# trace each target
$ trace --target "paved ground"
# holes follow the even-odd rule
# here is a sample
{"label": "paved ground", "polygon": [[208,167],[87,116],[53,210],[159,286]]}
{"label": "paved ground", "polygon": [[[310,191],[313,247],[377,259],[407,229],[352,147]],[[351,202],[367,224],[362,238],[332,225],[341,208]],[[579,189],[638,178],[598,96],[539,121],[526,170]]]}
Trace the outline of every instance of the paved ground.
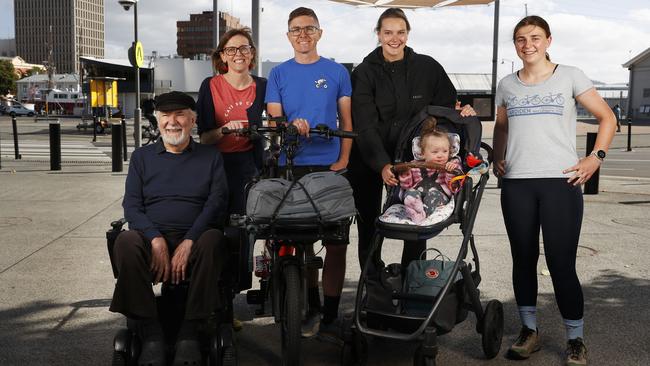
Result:
{"label": "paved ground", "polygon": [[[112,335],[124,324],[123,319],[107,311],[114,283],[106,251],[104,235],[110,221],[122,216],[121,204],[125,173],[110,173],[110,164],[84,163],[64,164],[61,172],[51,172],[45,158],[13,160],[13,151],[5,151],[5,143],[11,139],[5,120],[0,120],[2,144],[2,168],[0,172],[0,365],[73,365],[106,364],[110,361]],[[585,214],[578,260],[578,269],[584,288],[586,303],[586,336],[592,365],[650,365],[650,350],[648,346],[650,314],[647,303],[650,298],[650,251],[648,247],[650,236],[650,179],[615,176],[608,173],[601,177],[599,194],[585,196]],[[504,345],[501,354],[492,360],[485,360],[481,352],[480,337],[474,331],[475,320],[472,316],[440,339],[439,365],[509,365],[518,363],[504,359],[503,352],[515,336],[519,327],[511,288],[509,251],[498,202],[499,192],[492,179],[484,197],[474,232],[482,262],[482,300],[499,299],[504,303],[506,318]],[[279,365],[279,328],[268,318],[251,319],[242,295],[237,300],[237,310],[245,326],[238,336],[241,365]],[[539,313],[543,347],[526,365],[561,365],[564,331],[553,295],[550,278],[544,274],[545,264],[542,257],[539,264]],[[376,340],[370,342],[370,365],[410,365],[414,345]],[[336,346],[313,340],[303,342],[305,365],[337,365],[339,352]],[[351,311],[359,272],[355,244],[349,250],[347,275],[342,310]],[[430,243],[448,253],[454,253],[461,240],[458,228],[452,227]],[[650,156],[650,144],[642,143],[633,148],[641,156]],[[398,257],[400,244],[386,245],[388,259]],[[634,171],[649,171],[650,164],[642,161],[634,163]],[[88,135],[81,135],[66,141],[87,140]]]}

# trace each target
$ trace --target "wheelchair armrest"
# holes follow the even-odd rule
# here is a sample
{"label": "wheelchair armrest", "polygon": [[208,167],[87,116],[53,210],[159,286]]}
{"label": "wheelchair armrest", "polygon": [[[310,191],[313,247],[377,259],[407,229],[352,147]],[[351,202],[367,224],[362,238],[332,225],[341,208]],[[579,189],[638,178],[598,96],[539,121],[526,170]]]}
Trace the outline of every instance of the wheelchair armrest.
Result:
{"label": "wheelchair armrest", "polygon": [[117,278],[118,273],[113,258],[113,247],[116,239],[121,232],[124,231],[123,227],[127,221],[122,217],[121,219],[111,222],[111,228],[106,233],[107,244],[107,248],[109,255],[113,272],[115,278]]}

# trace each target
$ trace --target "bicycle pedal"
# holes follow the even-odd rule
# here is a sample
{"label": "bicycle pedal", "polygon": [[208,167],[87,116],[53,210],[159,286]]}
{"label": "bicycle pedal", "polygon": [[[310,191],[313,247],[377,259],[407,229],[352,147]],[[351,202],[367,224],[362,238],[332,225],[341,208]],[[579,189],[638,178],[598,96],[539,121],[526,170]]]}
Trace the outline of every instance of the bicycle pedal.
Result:
{"label": "bicycle pedal", "polygon": [[305,258],[305,267],[316,269],[320,269],[323,268],[323,261],[322,257],[316,256],[309,256]]}

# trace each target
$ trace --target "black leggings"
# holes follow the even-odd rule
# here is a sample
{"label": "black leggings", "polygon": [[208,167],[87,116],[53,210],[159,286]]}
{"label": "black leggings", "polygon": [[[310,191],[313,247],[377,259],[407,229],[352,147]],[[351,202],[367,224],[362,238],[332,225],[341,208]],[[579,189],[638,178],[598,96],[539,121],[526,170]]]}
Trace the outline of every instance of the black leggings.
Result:
{"label": "black leggings", "polygon": [[567,183],[566,178],[540,178],[538,179],[503,179],[502,183],[501,204],[507,233],[510,241],[513,264],[513,284],[516,301],[518,306],[535,306],[538,292],[537,273],[537,263],[539,255],[539,232],[542,228],[545,257],[552,280],[557,304],[563,318],[574,320],[583,319],[583,292],[575,269],[577,252],[583,213],[583,200],[581,188]]}

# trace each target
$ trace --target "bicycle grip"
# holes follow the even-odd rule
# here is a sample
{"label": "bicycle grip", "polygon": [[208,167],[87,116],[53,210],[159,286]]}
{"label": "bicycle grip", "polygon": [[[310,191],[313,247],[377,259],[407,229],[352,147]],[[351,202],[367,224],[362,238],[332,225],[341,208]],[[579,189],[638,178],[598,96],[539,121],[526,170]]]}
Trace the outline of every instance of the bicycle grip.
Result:
{"label": "bicycle grip", "polygon": [[358,133],[350,131],[338,130],[330,130],[329,134],[332,136],[334,136],[344,138],[354,138],[358,136]]}

